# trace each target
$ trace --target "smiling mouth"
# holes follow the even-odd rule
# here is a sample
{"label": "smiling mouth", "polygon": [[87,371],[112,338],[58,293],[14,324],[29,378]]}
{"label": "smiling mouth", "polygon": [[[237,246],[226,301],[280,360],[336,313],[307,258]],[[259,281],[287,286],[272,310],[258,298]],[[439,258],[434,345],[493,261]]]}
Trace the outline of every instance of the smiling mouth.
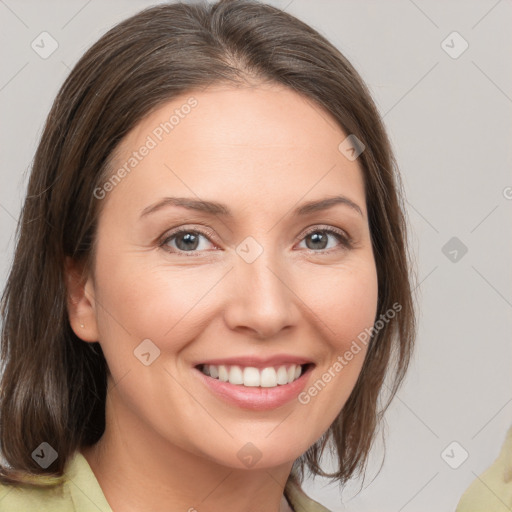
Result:
{"label": "smiling mouth", "polygon": [[201,364],[194,367],[207,376],[220,381],[243,387],[250,387],[271,388],[290,384],[302,376],[313,364],[311,363],[299,365],[290,363],[262,368],[258,368],[249,366],[231,365],[213,365]]}

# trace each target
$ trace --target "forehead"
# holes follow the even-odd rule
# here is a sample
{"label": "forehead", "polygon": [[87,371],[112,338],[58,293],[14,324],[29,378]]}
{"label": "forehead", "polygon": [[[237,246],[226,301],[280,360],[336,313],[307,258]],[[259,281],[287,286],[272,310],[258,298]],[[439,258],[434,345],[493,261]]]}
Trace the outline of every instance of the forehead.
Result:
{"label": "forehead", "polygon": [[295,203],[310,192],[315,196],[348,191],[359,198],[364,197],[363,176],[358,162],[347,159],[337,147],[347,136],[328,112],[311,100],[285,87],[264,85],[249,87],[217,86],[184,94],[162,105],[137,125],[120,144],[111,168],[112,172],[123,167],[129,171],[123,181],[110,195],[121,195],[121,189],[125,190],[125,195],[138,196],[142,202],[152,201],[168,187],[170,192],[205,198],[221,195],[235,200],[258,201],[275,201],[276,195]]}

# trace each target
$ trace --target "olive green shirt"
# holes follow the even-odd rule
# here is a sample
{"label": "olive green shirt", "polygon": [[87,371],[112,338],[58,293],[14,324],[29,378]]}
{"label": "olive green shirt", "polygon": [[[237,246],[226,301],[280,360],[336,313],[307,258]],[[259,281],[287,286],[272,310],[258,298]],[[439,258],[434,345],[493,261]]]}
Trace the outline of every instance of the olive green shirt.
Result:
{"label": "olive green shirt", "polygon": [[512,425],[508,431],[500,452],[493,464],[472,482],[470,486],[465,492],[457,505],[456,512],[510,512],[512,509]]}
{"label": "olive green shirt", "polygon": [[[93,472],[84,456],[78,450],[65,468],[65,481],[61,486],[45,489],[22,485],[0,485],[0,512],[113,512],[105,497],[101,488]],[[286,483],[285,494],[295,512],[330,512],[329,510],[306,496],[296,481],[291,476]]]}

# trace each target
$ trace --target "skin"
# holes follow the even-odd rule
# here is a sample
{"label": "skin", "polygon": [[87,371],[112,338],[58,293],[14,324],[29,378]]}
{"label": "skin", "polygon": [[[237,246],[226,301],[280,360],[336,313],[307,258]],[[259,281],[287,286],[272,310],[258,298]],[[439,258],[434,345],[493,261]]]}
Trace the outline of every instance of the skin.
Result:
{"label": "skin", "polygon": [[[193,95],[199,104],[102,200],[94,274],[80,281],[78,265],[68,260],[69,316],[73,331],[85,342],[99,341],[110,369],[106,410],[106,432],[97,444],[83,452],[114,512],[183,510],[212,511],[290,511],[282,492],[294,461],[320,438],[335,419],[351,393],[365,358],[365,347],[305,406],[296,399],[271,411],[249,411],[222,401],[199,380],[192,365],[199,360],[246,355],[268,356],[284,353],[308,357],[315,365],[305,389],[320,378],[350,346],[360,332],[373,325],[377,306],[377,276],[367,217],[363,176],[358,161],[349,161],[337,148],[346,135],[321,107],[290,90],[276,85],[234,87],[218,85],[174,99],[143,120],[122,142],[113,170],[122,166],[154,130]],[[224,202],[233,212],[232,219],[170,206],[140,219],[141,210],[168,195]],[[299,204],[342,194],[361,207],[361,215],[345,204],[300,218],[291,213]],[[185,226],[188,230],[209,229],[214,235],[201,238],[193,256],[175,237],[160,248],[159,243],[172,229]],[[315,244],[306,227],[342,229],[354,242],[349,249],[333,235],[324,233],[328,244]],[[143,339],[150,339],[160,349],[160,356],[146,367],[133,354]],[[260,244],[264,252],[250,264],[238,255],[236,247],[250,235]],[[237,457],[238,451],[249,441],[262,453],[257,464],[248,469]]]}

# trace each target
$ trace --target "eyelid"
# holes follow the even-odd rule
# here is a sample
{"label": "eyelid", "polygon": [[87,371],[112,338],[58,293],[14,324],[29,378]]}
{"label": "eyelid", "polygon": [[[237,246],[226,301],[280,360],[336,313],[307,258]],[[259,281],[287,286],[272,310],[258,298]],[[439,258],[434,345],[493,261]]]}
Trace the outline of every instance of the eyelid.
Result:
{"label": "eyelid", "polygon": [[325,231],[330,233],[334,232],[340,236],[348,242],[352,242],[352,238],[350,236],[345,230],[329,225],[322,225],[317,224],[305,229],[307,230],[303,232],[295,239],[300,241],[307,236],[312,233],[320,231]]}
{"label": "eyelid", "polygon": [[183,232],[195,232],[202,235],[208,239],[213,245],[217,245],[212,240],[212,238],[215,238],[215,232],[209,228],[205,228],[191,227],[184,225],[166,232],[159,239],[158,243],[159,247],[163,247],[169,239],[174,237],[179,234]]}

